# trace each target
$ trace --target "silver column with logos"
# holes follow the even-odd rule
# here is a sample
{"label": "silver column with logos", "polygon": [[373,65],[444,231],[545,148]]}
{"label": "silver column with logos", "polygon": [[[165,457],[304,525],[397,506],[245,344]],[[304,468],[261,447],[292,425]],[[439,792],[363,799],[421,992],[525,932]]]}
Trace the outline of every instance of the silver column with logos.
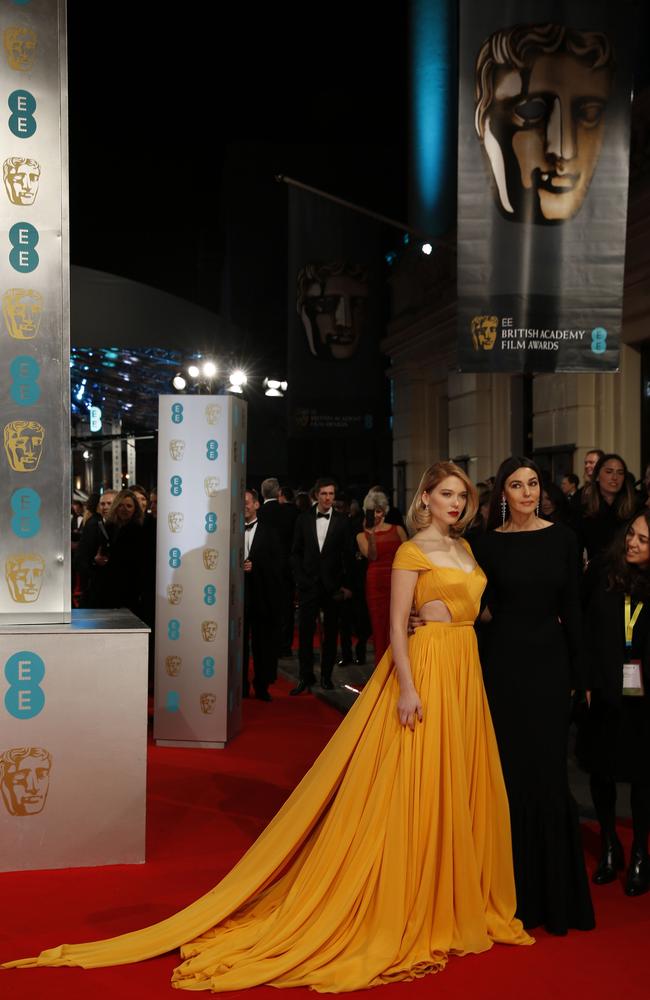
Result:
{"label": "silver column with logos", "polygon": [[169,395],[159,397],[157,569],[156,592],[156,672],[154,738],[162,745],[222,747],[239,731],[241,723],[243,584],[243,503],[246,469],[246,402],[231,396]]}

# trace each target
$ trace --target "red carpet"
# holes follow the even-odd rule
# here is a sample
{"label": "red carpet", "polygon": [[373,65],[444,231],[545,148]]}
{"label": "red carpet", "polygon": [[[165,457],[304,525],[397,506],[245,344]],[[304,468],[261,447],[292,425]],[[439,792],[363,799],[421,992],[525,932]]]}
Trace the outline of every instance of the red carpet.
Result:
{"label": "red carpet", "polygon": [[[224,752],[150,747],[147,865],[0,875],[0,959],[31,955],[56,944],[104,937],[138,928],[169,915],[209,889],[231,867],[277,809],[340,721],[339,713],[312,697],[289,698],[286,682],[275,684],[272,704],[246,701],[243,732]],[[598,929],[557,939],[538,931],[534,948],[495,947],[487,954],[452,960],[442,973],[418,981],[381,987],[370,995],[382,1000],[419,1000],[424,997],[463,998],[477,996],[484,1000],[576,1000],[581,997],[600,998],[622,995],[627,1000],[648,1000],[647,950],[650,939],[650,895],[628,900],[617,883],[594,890]],[[0,971],[0,996],[5,1000],[55,1000],[88,997],[94,1000],[156,1000],[187,995],[170,989],[169,978],[178,956],[170,955],[138,965],[89,971],[76,969]],[[590,869],[599,843],[593,830],[584,829]],[[259,987],[254,997],[278,999],[278,991]],[[629,830],[620,830],[625,846],[629,848]],[[291,996],[307,998],[307,991],[295,990]]]}

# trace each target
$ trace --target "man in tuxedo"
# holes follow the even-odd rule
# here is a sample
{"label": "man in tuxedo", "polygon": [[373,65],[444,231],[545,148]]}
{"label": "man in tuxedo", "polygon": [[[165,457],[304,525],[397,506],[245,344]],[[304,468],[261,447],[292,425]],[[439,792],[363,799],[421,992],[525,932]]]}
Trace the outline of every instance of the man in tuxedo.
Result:
{"label": "man in tuxedo", "polygon": [[280,567],[281,583],[281,594],[280,655],[290,657],[294,628],[294,585],[290,562],[292,543],[296,520],[299,514],[295,504],[281,501],[281,488],[277,478],[271,477],[264,480],[261,485],[263,503],[258,512],[258,519],[275,533],[281,549],[281,563]]}
{"label": "man in tuxedo", "polygon": [[250,696],[248,671],[250,648],[253,656],[253,686],[256,699],[268,702],[272,700],[267,687],[276,679],[279,644],[281,567],[282,558],[279,542],[273,530],[258,520],[259,503],[256,491],[246,490],[244,501],[244,628],[243,651],[243,697]]}
{"label": "man in tuxedo", "polygon": [[313,641],[316,619],[321,609],[323,613],[323,626],[321,656],[321,688],[333,690],[331,676],[336,657],[338,624],[341,601],[351,598],[350,582],[352,565],[352,553],[347,518],[333,509],[337,485],[329,478],[320,478],[315,485],[316,504],[312,509],[300,515],[296,522],[292,551],[291,562],[298,593],[299,613],[299,683],[291,692],[292,696],[300,694],[315,684],[314,671]]}

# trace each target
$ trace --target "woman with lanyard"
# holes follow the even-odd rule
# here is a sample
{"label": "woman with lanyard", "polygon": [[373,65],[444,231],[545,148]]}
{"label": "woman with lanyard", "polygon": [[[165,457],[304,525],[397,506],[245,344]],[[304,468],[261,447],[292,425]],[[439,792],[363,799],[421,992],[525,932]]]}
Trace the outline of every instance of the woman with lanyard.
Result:
{"label": "woman with lanyard", "polygon": [[590,567],[589,574],[595,574],[587,611],[585,649],[592,693],[588,718],[589,750],[592,798],[601,829],[602,856],[591,880],[598,885],[613,882],[624,865],[623,849],[615,830],[616,782],[630,782],[633,829],[633,843],[625,884],[625,894],[636,897],[650,889],[650,860],[648,856],[648,836],[650,825],[650,509],[635,516],[628,524],[624,535],[618,536],[606,556]]}

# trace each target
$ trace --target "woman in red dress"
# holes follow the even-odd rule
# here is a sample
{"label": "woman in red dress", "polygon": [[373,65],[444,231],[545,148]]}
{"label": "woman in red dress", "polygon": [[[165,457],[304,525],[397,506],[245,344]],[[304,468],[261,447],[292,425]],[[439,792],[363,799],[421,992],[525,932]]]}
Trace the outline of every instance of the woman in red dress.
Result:
{"label": "woman in red dress", "polygon": [[407,538],[405,531],[400,526],[385,524],[385,517],[389,507],[389,501],[385,494],[379,491],[371,490],[364,500],[363,507],[366,514],[366,526],[369,522],[370,515],[374,514],[374,523],[372,527],[367,527],[356,536],[357,544],[362,555],[368,559],[368,569],[366,579],[366,599],[372,627],[375,665],[377,665],[390,643],[390,624],[389,615],[391,572],[394,555],[399,547]]}

